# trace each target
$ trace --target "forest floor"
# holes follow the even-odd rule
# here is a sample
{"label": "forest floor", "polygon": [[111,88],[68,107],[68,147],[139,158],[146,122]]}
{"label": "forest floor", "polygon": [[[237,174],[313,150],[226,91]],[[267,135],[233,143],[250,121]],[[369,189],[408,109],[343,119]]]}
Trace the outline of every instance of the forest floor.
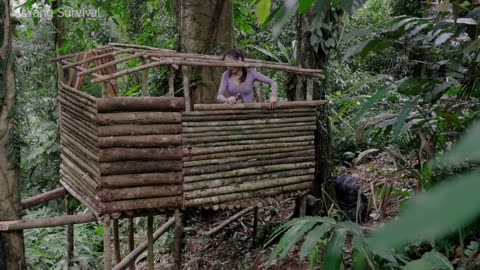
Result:
{"label": "forest floor", "polygon": [[[258,221],[257,244],[252,243],[253,211],[233,222],[211,237],[202,236],[197,232],[205,232],[219,224],[233,215],[240,210],[201,210],[189,214],[189,219],[185,227],[185,231],[182,269],[188,270],[211,269],[244,269],[261,270],[270,269],[287,270],[308,269],[308,263],[306,259],[300,261],[298,254],[302,241],[281,261],[273,260],[271,264],[266,264],[276,244],[264,247],[270,234],[279,226],[287,221],[292,214],[295,206],[294,198],[281,201],[278,205],[259,208],[258,215]],[[399,209],[401,201],[405,200],[407,191],[413,188],[414,182],[404,175],[397,173],[391,173],[396,171],[394,166],[385,155],[378,155],[363,163],[349,167],[342,168],[340,172],[356,177],[361,190],[366,194],[370,201],[372,201],[372,189],[375,189],[376,197],[376,207],[370,204],[368,219],[361,225],[366,234],[378,224],[395,216]],[[173,261],[172,253],[164,255],[158,255],[155,264],[155,269],[172,269]],[[385,183],[393,185],[389,196],[385,196],[385,202],[382,208],[382,190]],[[137,263],[137,269],[146,269],[146,263],[144,259]],[[347,245],[344,249],[347,253],[352,248]]]}

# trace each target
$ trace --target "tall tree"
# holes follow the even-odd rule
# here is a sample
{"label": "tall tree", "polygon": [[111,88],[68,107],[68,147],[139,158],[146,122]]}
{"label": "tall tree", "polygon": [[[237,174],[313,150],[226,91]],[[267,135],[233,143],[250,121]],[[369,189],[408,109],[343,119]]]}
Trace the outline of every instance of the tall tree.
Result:
{"label": "tall tree", "polygon": [[[177,26],[179,34],[179,49],[184,52],[206,54],[219,54],[229,48],[233,47],[233,0],[209,0],[205,1],[191,0],[176,0],[176,12]],[[217,68],[201,67],[193,70],[192,76],[194,85],[192,93],[192,101],[195,103],[216,103],[216,93],[219,86],[221,76],[223,69]]]}
{"label": "tall tree", "polygon": [[[14,75],[13,63],[15,55],[12,51],[12,29],[10,15],[10,4],[9,0],[5,0],[0,3],[1,24],[0,42],[2,45],[0,52],[0,220],[15,220],[20,218],[21,209],[20,200],[20,191],[18,149],[15,142],[17,132],[13,115],[15,103],[16,94],[15,73]],[[14,232],[0,232],[0,270],[8,270],[25,269],[25,264],[23,237],[23,231],[16,231]]]}

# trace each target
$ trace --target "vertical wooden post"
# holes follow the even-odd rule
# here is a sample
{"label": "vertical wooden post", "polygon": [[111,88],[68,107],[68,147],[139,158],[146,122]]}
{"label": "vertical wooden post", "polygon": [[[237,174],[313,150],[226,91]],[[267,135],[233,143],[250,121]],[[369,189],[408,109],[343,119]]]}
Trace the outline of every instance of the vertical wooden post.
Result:
{"label": "vertical wooden post", "polygon": [[[67,232],[66,230],[67,236],[67,264],[69,268],[71,265],[74,254],[74,226],[73,224],[69,224],[68,226],[67,224]],[[66,214],[68,215],[72,215],[73,213],[72,209],[69,204],[68,197],[68,195],[65,199]]]}
{"label": "vertical wooden post", "polygon": [[259,81],[258,83],[258,87],[255,87],[256,93],[258,100],[256,100],[260,103],[266,102],[265,101],[263,89],[263,83]]}
{"label": "vertical wooden post", "polygon": [[182,66],[183,80],[184,95],[185,103],[185,111],[187,112],[191,111],[192,106],[191,102],[189,84],[190,86],[189,78],[190,80],[190,67],[188,66]]}
{"label": "vertical wooden post", "polygon": [[147,256],[148,266],[148,270],[154,270],[154,263],[153,244],[153,215],[149,214],[147,218],[147,237],[148,249]]}
{"label": "vertical wooden post", "polygon": [[[142,82],[141,86],[142,96],[149,96],[148,89],[148,69],[145,69],[141,71],[141,78]],[[145,66],[146,62],[145,58],[142,57],[141,60],[143,66],[144,64]]]}
{"label": "vertical wooden post", "polygon": [[310,77],[308,78],[307,79],[306,97],[306,100],[309,101],[313,100],[313,93],[314,83],[313,78]]}
{"label": "vertical wooden post", "polygon": [[298,75],[297,76],[296,86],[295,99],[296,101],[300,101],[305,100],[305,96],[304,93],[302,89],[304,85],[304,79],[302,76]]}
{"label": "vertical wooden post", "polygon": [[[135,247],[134,240],[134,226],[133,217],[129,217],[128,220],[127,228],[128,232],[128,240],[129,254],[133,251]],[[130,266],[130,269],[133,270],[135,269],[135,265],[134,260]]]}
{"label": "vertical wooden post", "polygon": [[104,250],[103,254],[104,258],[104,269],[107,270],[111,270],[111,234],[110,227],[111,219],[109,214],[106,214],[104,218],[103,238],[104,244]]}
{"label": "vertical wooden post", "polygon": [[113,219],[113,238],[114,254],[115,264],[116,264],[120,263],[121,259],[120,248],[119,238],[119,234],[118,219]]}
{"label": "vertical wooden post", "polygon": [[179,270],[181,269],[182,257],[182,252],[181,248],[182,242],[182,236],[183,230],[182,215],[180,211],[180,209],[175,209],[175,225],[174,238],[175,256],[174,260],[175,268],[173,269]]}
{"label": "vertical wooden post", "polygon": [[170,66],[169,64],[169,75],[168,79],[169,87],[169,97],[174,97],[174,83],[175,71],[171,64]]}
{"label": "vertical wooden post", "polygon": [[306,215],[306,211],[307,197],[306,195],[302,195],[300,198],[299,216],[300,217],[304,217]]}
{"label": "vertical wooden post", "polygon": [[253,219],[254,217],[253,224],[252,242],[253,246],[257,245],[256,244],[257,231],[258,223],[258,206],[255,206],[254,210]]}

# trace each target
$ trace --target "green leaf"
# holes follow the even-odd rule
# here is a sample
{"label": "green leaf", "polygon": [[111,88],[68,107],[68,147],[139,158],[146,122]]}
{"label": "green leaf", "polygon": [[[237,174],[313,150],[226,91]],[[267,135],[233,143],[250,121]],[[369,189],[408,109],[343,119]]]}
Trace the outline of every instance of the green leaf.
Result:
{"label": "green leaf", "polygon": [[437,269],[450,270],[454,270],[454,268],[450,261],[446,257],[440,253],[436,251],[431,251],[433,252],[428,252],[423,255],[422,258],[408,263],[404,266],[403,270],[426,270]]}
{"label": "green leaf", "polygon": [[361,42],[361,43],[351,47],[348,49],[343,58],[343,61],[353,56],[359,55],[360,57],[365,58],[371,52],[379,53],[389,47],[394,43],[390,41],[382,39],[371,39],[373,40],[368,40]]}
{"label": "green leaf", "polygon": [[[421,241],[435,239],[443,236],[451,232],[460,226],[463,226],[474,219],[480,212],[480,196],[477,195],[480,188],[479,174],[471,173],[464,175],[446,180],[430,189],[428,193],[421,194],[412,199],[405,207],[403,212],[399,215],[398,220],[386,224],[383,228],[372,233],[367,241],[374,252],[398,248],[413,240]],[[472,145],[471,147],[476,148],[478,154],[478,146]],[[478,132],[477,137],[478,142]]]}
{"label": "green leaf", "polygon": [[443,33],[437,37],[434,42],[435,45],[438,46],[442,44],[450,38],[453,34],[454,33]]}
{"label": "green leaf", "polygon": [[327,223],[324,223],[319,226],[317,226],[306,235],[305,241],[302,246],[300,252],[300,260],[304,260],[302,259],[309,254],[316,245],[323,237],[325,233],[329,231],[332,227],[332,225]]}
{"label": "green leaf", "polygon": [[398,137],[398,136],[402,130],[408,116],[411,110],[415,105],[415,101],[410,100],[405,103],[396,120],[393,130],[393,138],[395,141]]}
{"label": "green leaf", "polygon": [[280,7],[278,13],[276,13],[273,19],[274,21],[272,28],[272,33],[274,36],[278,36],[280,32],[283,27],[296,13],[297,7],[298,9],[299,4],[297,0],[285,0]]}
{"label": "green leaf", "polygon": [[271,1],[269,0],[259,0],[256,6],[255,10],[255,14],[260,23],[262,24],[265,22],[269,15],[271,6]]}
{"label": "green leaf", "polygon": [[276,55],[270,51],[262,48],[258,46],[250,45],[252,46],[248,46],[255,49],[271,58],[278,62],[282,62],[280,58],[279,59],[277,55]]}
{"label": "green leaf", "polygon": [[445,156],[442,157],[440,161],[443,162],[459,162],[467,160],[476,162],[480,162],[480,148],[478,142],[479,137],[480,139],[480,122],[477,122],[464,136],[454,147],[452,151]]}
{"label": "green leaf", "polygon": [[412,95],[416,95],[422,92],[428,83],[425,82],[415,78],[407,78],[409,79],[401,80],[401,83],[398,88],[398,92],[405,95],[409,96]]}
{"label": "green leaf", "polygon": [[382,98],[387,92],[393,89],[393,85],[384,85],[366,102],[364,104],[357,114],[354,119],[354,123],[356,120],[357,122],[359,118],[373,106],[375,102]]}
{"label": "green leaf", "polygon": [[343,269],[342,257],[343,255],[343,248],[345,243],[347,232],[345,229],[337,228],[329,242],[328,242],[323,260],[323,265],[322,269],[327,269],[332,270]]}
{"label": "green leaf", "polygon": [[315,0],[299,0],[299,6],[297,10],[300,13],[305,13],[310,7]]}

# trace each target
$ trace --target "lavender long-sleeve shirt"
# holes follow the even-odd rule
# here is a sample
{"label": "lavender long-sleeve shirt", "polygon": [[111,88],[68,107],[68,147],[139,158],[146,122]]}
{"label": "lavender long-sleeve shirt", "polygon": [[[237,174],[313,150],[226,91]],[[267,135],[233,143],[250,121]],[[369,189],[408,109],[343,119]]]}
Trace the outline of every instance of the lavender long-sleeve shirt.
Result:
{"label": "lavender long-sleeve shirt", "polygon": [[253,69],[248,69],[246,78],[244,82],[238,85],[230,75],[230,71],[228,70],[223,73],[221,83],[218,91],[217,100],[223,103],[227,100],[225,93],[229,96],[237,96],[239,93],[242,97],[244,103],[252,103],[254,96],[254,85],[253,85],[255,81],[260,81],[267,84],[271,85],[271,95],[276,96],[278,86],[276,82],[257,71]]}

